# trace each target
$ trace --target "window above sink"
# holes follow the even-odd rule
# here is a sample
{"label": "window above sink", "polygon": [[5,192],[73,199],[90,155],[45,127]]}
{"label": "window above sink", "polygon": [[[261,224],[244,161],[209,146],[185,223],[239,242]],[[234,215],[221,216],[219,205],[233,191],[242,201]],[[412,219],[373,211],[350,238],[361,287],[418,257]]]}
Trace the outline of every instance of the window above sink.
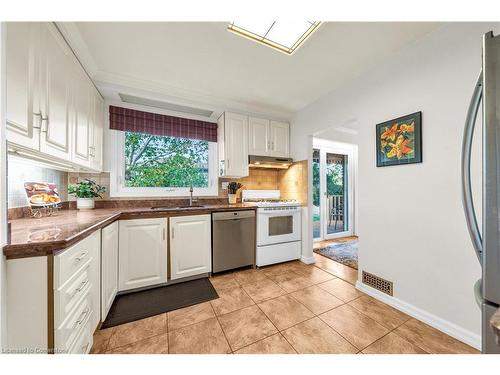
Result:
{"label": "window above sink", "polygon": [[111,173],[111,181],[116,183],[111,188],[111,196],[121,197],[188,196],[191,183],[194,189],[194,196],[217,196],[217,143],[193,139],[129,132],[116,132],[115,137],[117,147],[116,160],[116,167]]}
{"label": "window above sink", "polygon": [[173,116],[161,113],[163,111],[148,112],[127,107],[109,105],[109,126],[112,139],[110,191],[110,197],[184,197],[190,195],[190,186],[194,189],[194,196],[218,196],[217,175],[217,124],[213,122]]}

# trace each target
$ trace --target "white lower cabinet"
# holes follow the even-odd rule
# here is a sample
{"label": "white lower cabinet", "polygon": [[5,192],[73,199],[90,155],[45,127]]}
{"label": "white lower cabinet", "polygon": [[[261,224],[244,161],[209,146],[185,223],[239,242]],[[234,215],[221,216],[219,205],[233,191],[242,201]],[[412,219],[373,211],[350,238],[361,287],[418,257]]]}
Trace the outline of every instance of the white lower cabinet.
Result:
{"label": "white lower cabinet", "polygon": [[101,246],[101,231],[99,230],[54,257],[54,346],[57,352],[79,352],[90,350],[92,343],[92,335],[100,321],[100,268]]}
{"label": "white lower cabinet", "polygon": [[101,230],[97,231],[58,254],[7,260],[7,349],[24,353],[41,353],[48,349],[54,349],[55,353],[88,353],[92,346],[92,338],[100,320],[100,268]]}
{"label": "white lower cabinet", "polygon": [[77,338],[69,350],[69,354],[88,354],[92,348],[93,342],[93,336],[94,330],[91,329],[90,324],[83,327],[79,334]]}
{"label": "white lower cabinet", "polygon": [[121,220],[119,226],[119,291],[123,291],[138,288],[159,284],[166,283],[167,279],[167,243],[165,237],[167,218],[155,218],[151,219]]}
{"label": "white lower cabinet", "polygon": [[118,265],[119,237],[119,222],[115,222],[102,229],[101,250],[101,321],[105,320],[118,291]]}
{"label": "white lower cabinet", "polygon": [[169,230],[171,275],[172,280],[205,274],[211,272],[211,214],[163,218],[124,220],[113,223],[54,255],[53,259],[49,256],[7,260],[7,297],[8,331],[7,340],[8,348],[34,350],[53,347],[56,353],[88,353],[92,347],[93,335],[100,321],[104,321],[118,292],[167,283],[168,251],[166,235],[168,220],[171,226]]}
{"label": "white lower cabinet", "polygon": [[170,217],[170,248],[171,278],[172,280],[211,272],[211,215],[197,215],[174,217]]}

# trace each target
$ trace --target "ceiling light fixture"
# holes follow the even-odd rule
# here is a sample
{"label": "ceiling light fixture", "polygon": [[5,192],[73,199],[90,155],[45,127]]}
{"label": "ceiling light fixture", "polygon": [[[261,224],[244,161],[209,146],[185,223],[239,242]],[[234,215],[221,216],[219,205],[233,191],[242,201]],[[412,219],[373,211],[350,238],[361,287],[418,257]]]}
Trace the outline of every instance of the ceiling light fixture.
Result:
{"label": "ceiling light fixture", "polygon": [[317,21],[272,21],[268,22],[264,21],[245,21],[234,21],[228,25],[228,30],[234,33],[273,48],[289,55],[293,54],[311,35],[320,26],[321,22]]}

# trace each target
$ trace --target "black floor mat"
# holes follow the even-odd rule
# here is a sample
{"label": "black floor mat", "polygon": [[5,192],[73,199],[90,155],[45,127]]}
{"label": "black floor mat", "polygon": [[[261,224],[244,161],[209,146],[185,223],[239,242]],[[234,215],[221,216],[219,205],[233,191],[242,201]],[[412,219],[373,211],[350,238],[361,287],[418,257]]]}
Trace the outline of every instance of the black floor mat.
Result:
{"label": "black floor mat", "polygon": [[164,286],[147,290],[121,295],[116,297],[106,319],[101,328],[107,328],[152,316],[215,299],[219,297],[213,286],[207,277],[172,285]]}

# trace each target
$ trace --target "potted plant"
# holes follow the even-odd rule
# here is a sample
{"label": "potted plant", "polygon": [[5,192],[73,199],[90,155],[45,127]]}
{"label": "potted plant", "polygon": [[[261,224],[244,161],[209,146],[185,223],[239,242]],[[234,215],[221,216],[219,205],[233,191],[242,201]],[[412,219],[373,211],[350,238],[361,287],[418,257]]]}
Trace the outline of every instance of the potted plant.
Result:
{"label": "potted plant", "polygon": [[95,205],[94,199],[97,197],[102,198],[101,193],[105,192],[106,188],[97,184],[93,181],[89,179],[86,179],[74,185],[70,185],[68,188],[68,193],[76,196],[77,200],[77,209],[94,209]]}
{"label": "potted plant", "polygon": [[237,193],[238,189],[242,187],[242,186],[240,183],[236,182],[232,182],[228,183],[228,194],[229,204],[235,204],[236,202]]}

